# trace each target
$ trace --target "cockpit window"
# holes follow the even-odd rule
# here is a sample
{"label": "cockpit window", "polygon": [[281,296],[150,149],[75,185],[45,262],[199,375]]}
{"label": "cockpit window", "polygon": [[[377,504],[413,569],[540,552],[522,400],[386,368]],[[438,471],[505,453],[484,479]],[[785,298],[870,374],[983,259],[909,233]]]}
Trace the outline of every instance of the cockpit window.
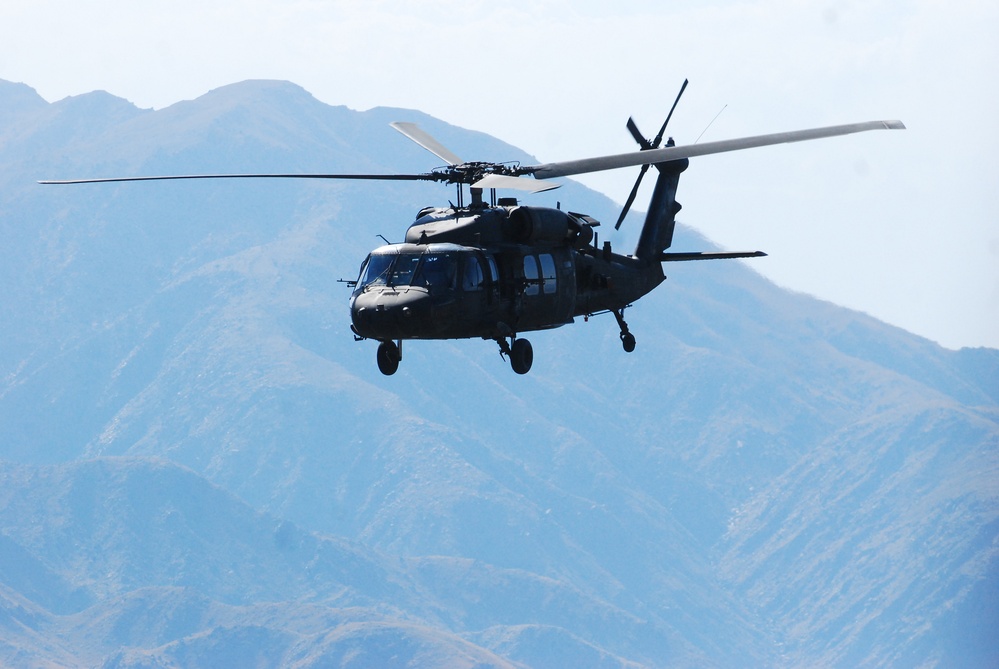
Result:
{"label": "cockpit window", "polygon": [[397,255],[381,254],[371,254],[362,270],[362,275],[359,283],[363,286],[382,284],[386,284],[388,280],[390,268]]}
{"label": "cockpit window", "polygon": [[410,254],[400,254],[390,272],[390,277],[389,284],[395,286],[409,285],[420,259],[420,255]]}
{"label": "cockpit window", "polygon": [[363,267],[359,283],[363,287],[378,285],[399,286],[409,285],[436,288],[454,288],[455,284],[457,264],[456,256],[450,253],[400,253],[371,254]]}
{"label": "cockpit window", "polygon": [[455,284],[456,268],[456,261],[452,254],[441,253],[424,254],[413,281],[413,285],[427,286],[433,288],[453,288]]}

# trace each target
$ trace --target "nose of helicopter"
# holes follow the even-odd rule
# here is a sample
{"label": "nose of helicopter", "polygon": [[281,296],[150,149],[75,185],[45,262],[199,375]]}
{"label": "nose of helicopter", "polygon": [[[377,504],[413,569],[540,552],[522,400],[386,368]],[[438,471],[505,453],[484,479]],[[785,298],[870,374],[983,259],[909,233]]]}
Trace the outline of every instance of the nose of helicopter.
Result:
{"label": "nose of helicopter", "polygon": [[424,290],[410,288],[403,290],[386,289],[364,291],[354,296],[351,303],[351,317],[355,332],[362,337],[381,340],[402,339],[419,336],[430,316],[431,308],[429,296]]}

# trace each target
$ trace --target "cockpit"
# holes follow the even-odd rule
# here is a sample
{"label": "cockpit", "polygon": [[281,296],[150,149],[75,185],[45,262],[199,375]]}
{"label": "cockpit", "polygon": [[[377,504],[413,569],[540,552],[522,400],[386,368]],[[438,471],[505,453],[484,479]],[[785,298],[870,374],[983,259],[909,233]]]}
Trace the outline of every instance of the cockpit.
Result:
{"label": "cockpit", "polygon": [[387,245],[373,250],[361,266],[358,280],[350,299],[352,328],[356,336],[384,341],[405,339],[478,337],[490,335],[496,328],[500,284],[495,257],[486,250],[449,243],[416,244],[404,243]]}
{"label": "cockpit", "polygon": [[[485,275],[479,253],[474,250],[451,244],[436,244],[426,245],[399,244],[379,248],[371,253],[362,266],[357,286],[358,290],[382,286],[391,287],[415,287],[424,288],[431,292],[458,288],[459,284],[463,290],[482,290]],[[495,279],[496,275],[494,261],[489,257],[486,271]]]}
{"label": "cockpit", "polygon": [[386,285],[391,287],[414,286],[433,288],[453,288],[457,262],[451,253],[393,253],[391,254],[372,254],[365,266],[359,282],[360,286]]}

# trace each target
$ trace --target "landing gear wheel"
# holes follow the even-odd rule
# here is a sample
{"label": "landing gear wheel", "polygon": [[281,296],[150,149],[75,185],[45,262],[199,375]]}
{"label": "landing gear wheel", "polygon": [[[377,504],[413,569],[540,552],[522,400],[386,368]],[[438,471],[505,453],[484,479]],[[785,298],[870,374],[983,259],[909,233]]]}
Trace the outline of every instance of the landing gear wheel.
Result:
{"label": "landing gear wheel", "polygon": [[389,376],[395,373],[398,369],[401,358],[401,352],[398,346],[392,341],[380,342],[377,352],[376,357],[378,368],[384,375]]}
{"label": "landing gear wheel", "polygon": [[511,366],[514,372],[521,375],[528,373],[531,368],[533,361],[533,349],[531,343],[525,339],[517,339],[512,342],[510,353],[510,358]]}
{"label": "landing gear wheel", "polygon": [[634,335],[629,330],[628,326],[623,317],[624,308],[617,310],[613,310],[613,312],[620,328],[620,337],[624,350],[629,353],[635,350],[636,342]]}

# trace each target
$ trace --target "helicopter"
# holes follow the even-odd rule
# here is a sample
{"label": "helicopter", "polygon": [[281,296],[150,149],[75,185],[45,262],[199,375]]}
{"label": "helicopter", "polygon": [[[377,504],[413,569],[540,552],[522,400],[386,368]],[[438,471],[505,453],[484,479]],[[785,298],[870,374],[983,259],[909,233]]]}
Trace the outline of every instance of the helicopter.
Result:
{"label": "helicopter", "polygon": [[[381,374],[392,375],[400,368],[403,341],[481,338],[495,341],[516,374],[527,374],[533,365],[533,347],[523,333],[560,327],[601,313],[615,316],[624,352],[634,352],[637,341],[624,318],[624,310],[665,281],[663,262],[762,257],[763,251],[670,253],[679,204],[676,199],[679,178],[692,157],[883,129],[905,129],[901,121],[873,121],[679,146],[670,138],[662,142],[668,124],[687,84],[686,80],[656,137],[647,140],[631,118],[626,125],[640,150],[579,160],[524,166],[517,163],[466,162],[414,123],[396,122],[389,125],[446,163],[430,172],[413,174],[199,174],[39,181],[44,185],[187,179],[289,178],[404,181],[433,181],[456,186],[458,204],[420,209],[401,243],[387,243],[371,251],[362,263],[357,280],[345,281],[352,289],[348,304],[355,341],[377,341],[376,362]],[[514,197],[497,197],[497,190],[540,192],[560,187],[555,178],[640,165],[641,171],[614,227],[620,228],[651,165],[659,172],[637,246],[630,255],[614,251],[607,240],[600,246],[596,229],[601,223],[589,215],[556,208],[523,205]]]}

